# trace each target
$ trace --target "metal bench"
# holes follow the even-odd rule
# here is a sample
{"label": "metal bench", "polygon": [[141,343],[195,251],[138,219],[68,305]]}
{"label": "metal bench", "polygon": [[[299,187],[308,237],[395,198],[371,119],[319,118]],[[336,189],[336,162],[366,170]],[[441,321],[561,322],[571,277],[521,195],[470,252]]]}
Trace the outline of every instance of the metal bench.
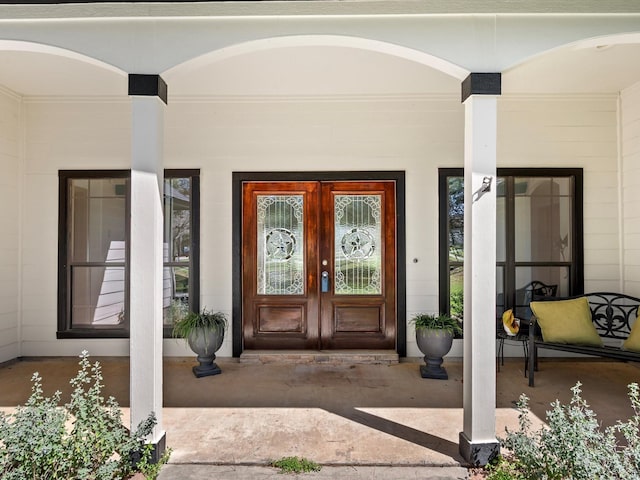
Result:
{"label": "metal bench", "polygon": [[[529,357],[528,361],[529,379],[529,386],[534,387],[534,373],[538,368],[538,354],[537,350],[541,348],[586,355],[597,356],[623,361],[640,361],[640,353],[621,349],[622,342],[629,336],[632,326],[636,320],[640,303],[639,298],[617,293],[598,292],[584,295],[588,299],[592,320],[596,329],[604,344],[602,347],[546,342],[542,338],[540,328],[534,314],[531,318],[529,332]],[[551,301],[562,300],[578,297],[548,299]]]}

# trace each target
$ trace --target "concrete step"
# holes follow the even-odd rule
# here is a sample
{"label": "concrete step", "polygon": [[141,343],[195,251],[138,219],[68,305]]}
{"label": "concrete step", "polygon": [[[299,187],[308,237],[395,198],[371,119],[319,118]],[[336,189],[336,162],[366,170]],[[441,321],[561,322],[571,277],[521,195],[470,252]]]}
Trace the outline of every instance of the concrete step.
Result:
{"label": "concrete step", "polygon": [[399,363],[399,357],[396,351],[392,350],[315,350],[245,350],[240,357],[240,363],[269,364],[316,364],[339,365],[370,364],[385,365]]}
{"label": "concrete step", "polygon": [[323,466],[319,472],[292,474],[283,475],[280,470],[270,467],[233,465],[177,465],[170,464],[163,466],[157,480],[283,480],[307,479],[312,480],[414,480],[418,479],[441,480],[465,480],[469,478],[467,469],[460,466],[433,467],[429,466]]}

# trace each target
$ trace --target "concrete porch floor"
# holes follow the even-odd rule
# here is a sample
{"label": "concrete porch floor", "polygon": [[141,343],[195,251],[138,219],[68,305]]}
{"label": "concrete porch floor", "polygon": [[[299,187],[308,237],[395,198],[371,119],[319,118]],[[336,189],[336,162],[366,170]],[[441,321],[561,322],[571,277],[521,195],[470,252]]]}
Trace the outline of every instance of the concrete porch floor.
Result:
{"label": "concrete porch floor", "polygon": [[[464,466],[458,451],[458,435],[462,428],[462,362],[458,359],[445,359],[449,380],[433,380],[420,378],[418,358],[389,365],[240,364],[236,359],[217,359],[223,374],[198,379],[190,372],[195,360],[168,358],[164,360],[164,427],[167,433],[167,445],[173,449],[169,467],[180,465],[262,466],[285,456],[302,456],[323,465],[380,467],[385,466]],[[524,376],[522,359],[508,359],[497,374],[496,435],[503,436],[506,427],[517,428],[517,412],[513,406],[522,392],[529,396],[532,413],[543,420],[550,403],[556,399],[567,402],[571,396],[570,388],[579,380],[583,385],[583,395],[605,426],[628,418],[632,412],[627,395],[627,384],[640,381],[640,365],[590,360],[553,360],[542,358],[535,387],[530,389]],[[70,391],[68,382],[77,370],[77,358],[28,358],[0,366],[0,410],[8,411],[29,398],[31,373],[38,371],[42,377],[46,395],[59,388],[65,394]],[[129,389],[128,358],[91,357],[102,364],[105,386],[104,395],[114,395],[124,410],[124,420],[128,423]]]}

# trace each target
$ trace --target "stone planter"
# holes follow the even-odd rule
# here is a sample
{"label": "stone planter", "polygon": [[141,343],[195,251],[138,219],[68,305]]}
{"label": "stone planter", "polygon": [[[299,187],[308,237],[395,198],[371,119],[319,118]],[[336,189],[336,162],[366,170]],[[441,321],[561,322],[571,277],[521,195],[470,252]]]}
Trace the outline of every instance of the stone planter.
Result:
{"label": "stone planter", "polygon": [[213,375],[220,374],[221,370],[214,361],[216,357],[215,353],[222,345],[224,338],[224,328],[214,329],[210,329],[198,328],[188,336],[187,340],[190,347],[196,354],[199,365],[193,367],[193,373],[197,378]]}
{"label": "stone planter", "polygon": [[416,328],[416,339],[418,347],[423,354],[426,365],[422,365],[420,368],[422,378],[448,379],[448,375],[446,371],[442,366],[444,356],[451,350],[454,334],[445,330],[421,328]]}

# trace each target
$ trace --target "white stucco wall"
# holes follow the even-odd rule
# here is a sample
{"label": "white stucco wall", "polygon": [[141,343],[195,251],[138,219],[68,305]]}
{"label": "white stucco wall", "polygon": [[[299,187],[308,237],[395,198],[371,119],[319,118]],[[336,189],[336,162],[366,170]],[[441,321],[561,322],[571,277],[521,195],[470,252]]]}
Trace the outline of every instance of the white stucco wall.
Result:
{"label": "white stucco wall", "polygon": [[19,285],[20,271],[19,267],[20,247],[20,199],[21,195],[20,158],[20,149],[22,134],[20,118],[21,114],[21,98],[9,91],[0,88],[0,163],[2,170],[0,177],[0,223],[1,227],[0,244],[0,363],[17,357],[19,350]]}
{"label": "white stucco wall", "polygon": [[623,244],[624,248],[623,259],[623,273],[625,293],[640,297],[640,212],[638,205],[640,182],[640,83],[639,83],[621,92],[621,119],[622,181],[622,209],[624,217],[623,230]]}
{"label": "white stucco wall", "polygon": [[[233,171],[297,170],[406,170],[406,199],[407,317],[419,311],[435,312],[438,308],[437,168],[463,166],[463,108],[458,97],[417,96],[397,98],[299,100],[248,101],[205,98],[170,102],[166,112],[166,168],[201,168],[201,305],[231,314],[231,175]],[[25,101],[26,141],[23,260],[22,355],[75,355],[86,347],[94,355],[128,355],[128,340],[56,340],[58,169],[114,169],[130,167],[130,104],[127,98],[98,101],[32,98]],[[585,290],[617,289],[618,273],[617,155],[616,96],[578,97],[504,97],[499,100],[498,167],[583,167],[585,171]],[[165,339],[165,355],[192,355],[180,342]],[[409,356],[419,356],[411,326],[407,332]],[[218,354],[231,356],[231,333]],[[450,355],[461,356],[461,345],[456,344]],[[513,354],[520,354],[520,347],[514,347]]]}

